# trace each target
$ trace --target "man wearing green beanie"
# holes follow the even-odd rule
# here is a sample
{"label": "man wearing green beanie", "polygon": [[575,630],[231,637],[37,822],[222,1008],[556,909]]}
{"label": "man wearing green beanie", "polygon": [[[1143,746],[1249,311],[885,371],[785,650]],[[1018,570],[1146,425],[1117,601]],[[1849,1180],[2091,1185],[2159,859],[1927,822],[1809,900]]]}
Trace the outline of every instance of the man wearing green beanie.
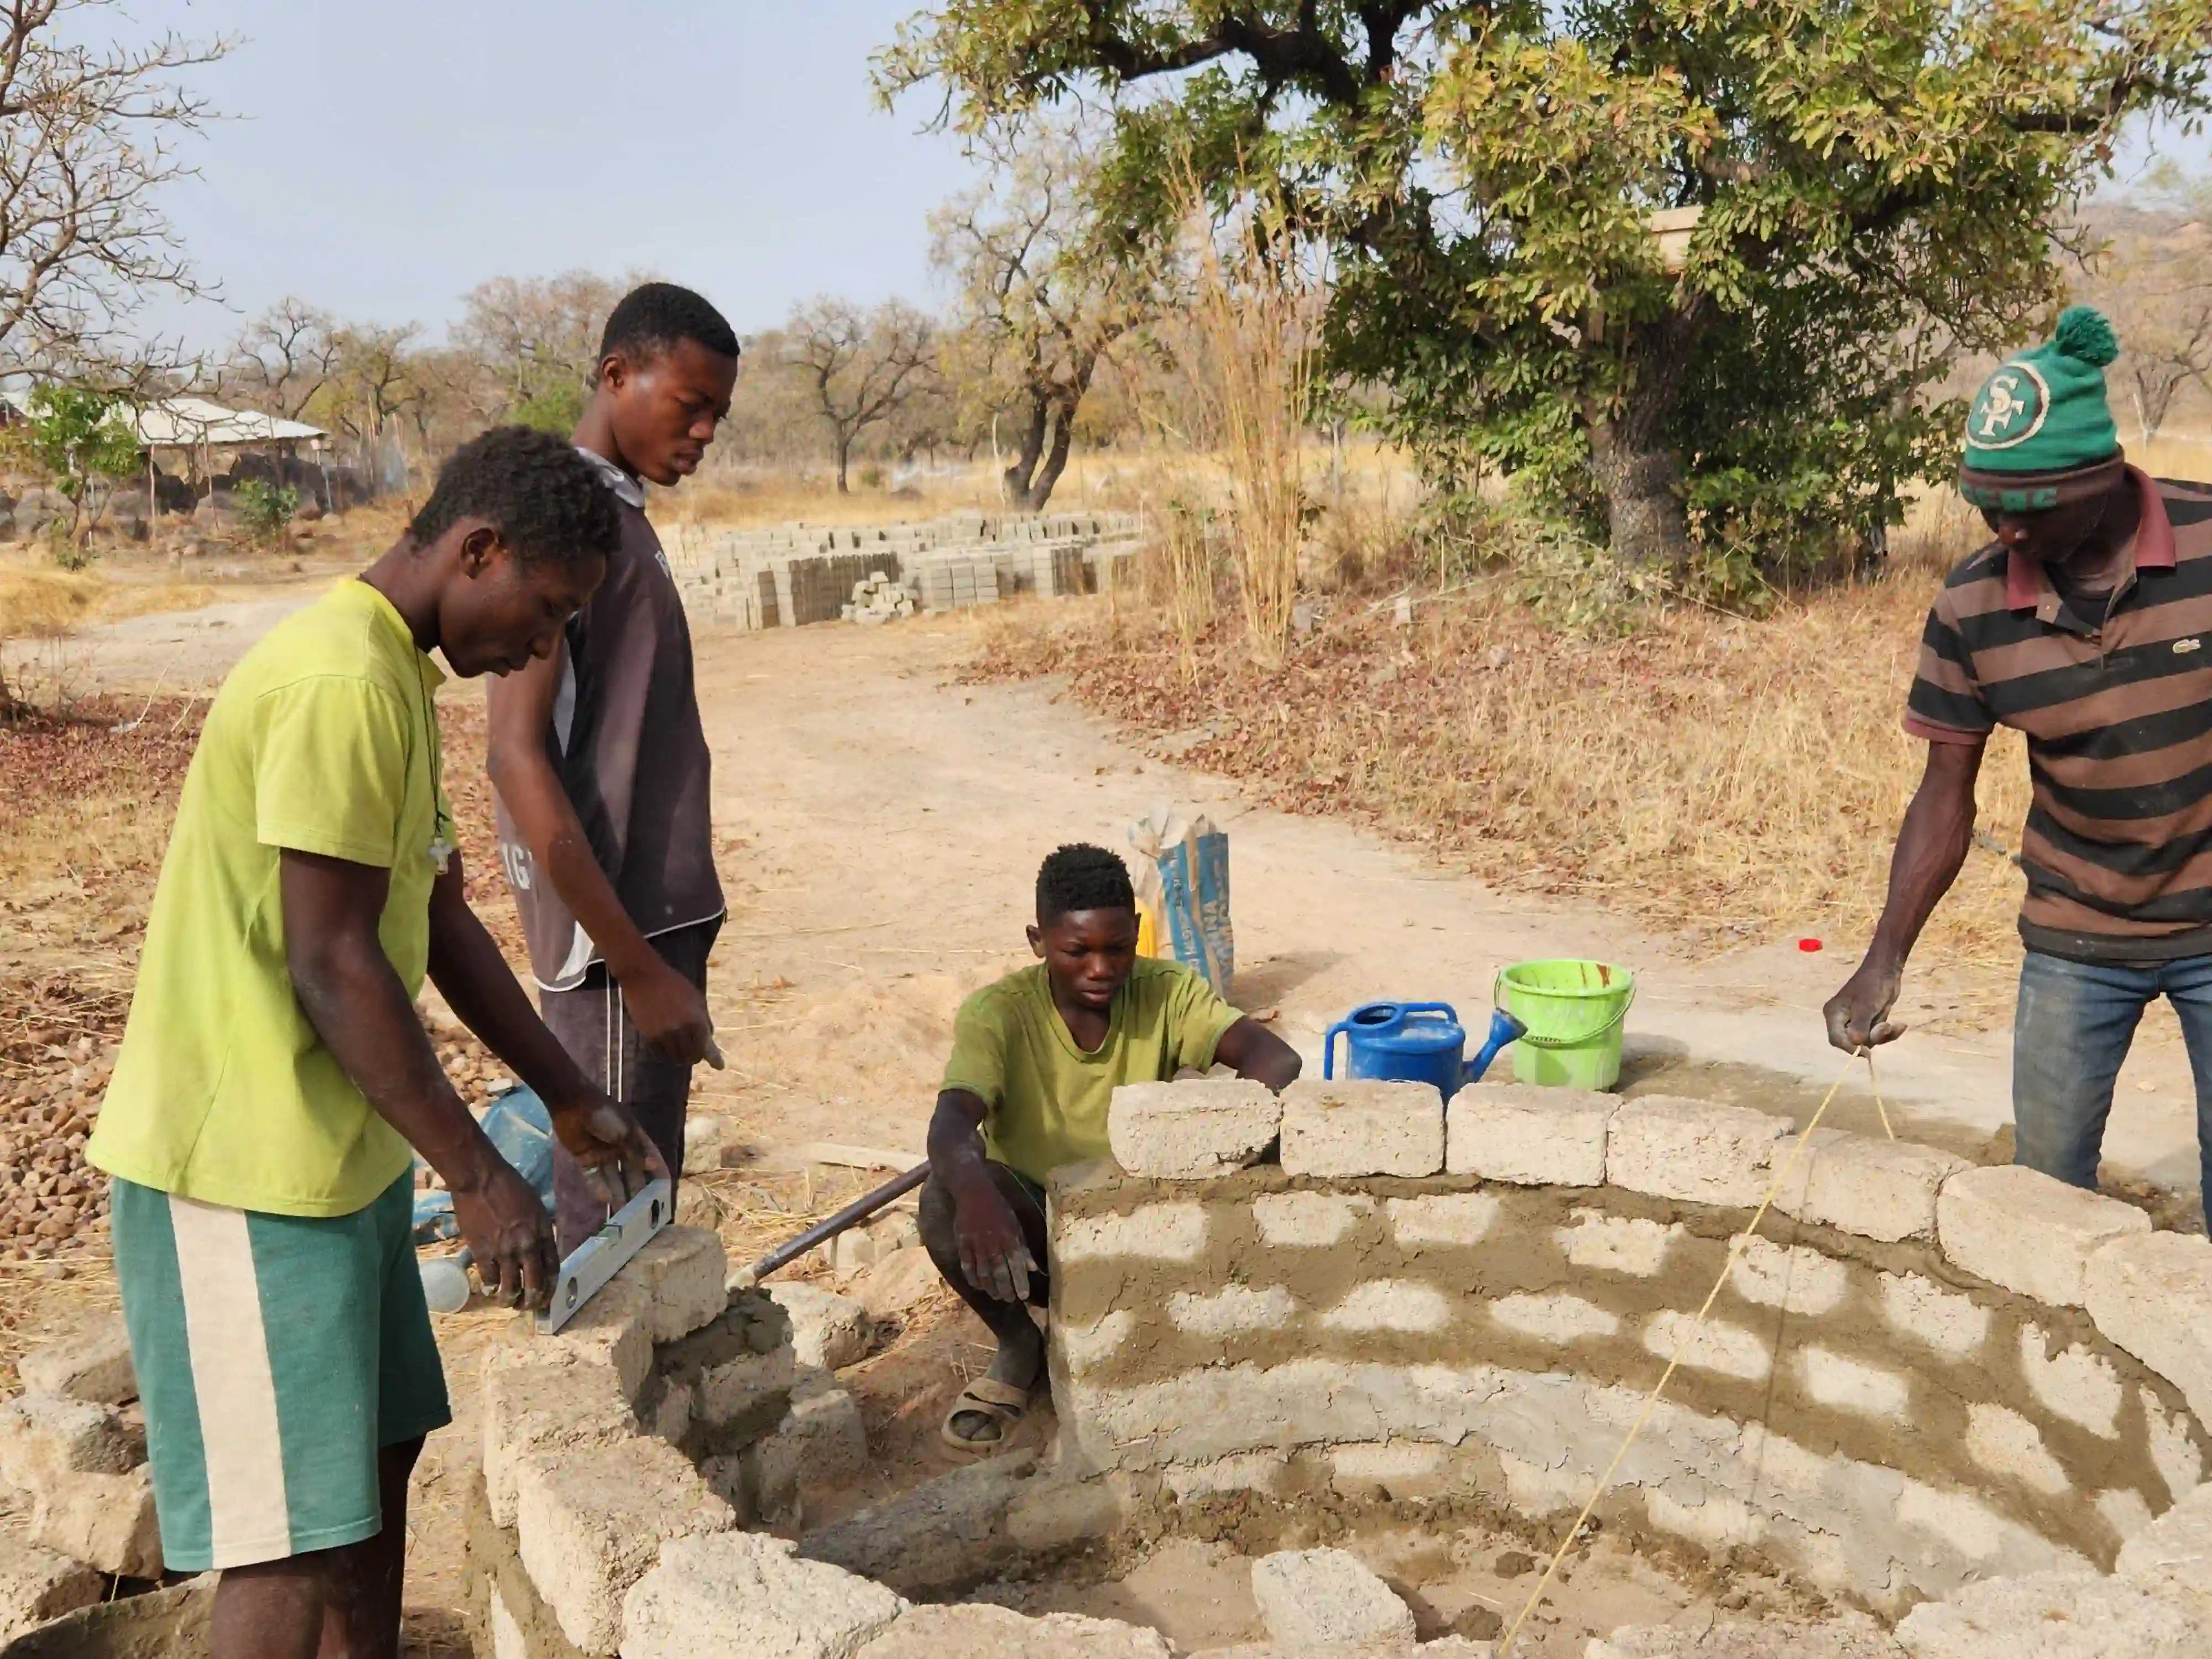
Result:
{"label": "man wearing green beanie", "polygon": [[1975,822],[1974,786],[1990,732],[2002,724],[2026,734],[2033,799],[2020,842],[2028,884],[2019,925],[2026,951],[2014,1025],[2014,1091],[2017,1162],[2081,1188],[2094,1188],[2116,1078],[2146,1005],[2164,995],[2179,1015],[2195,1075],[2203,1179],[2212,1185],[2212,488],[2152,479],[2124,461],[2107,402],[2103,371],[2120,349],[2107,320],[2078,306],[2062,313],[2051,340],[2001,365],[1982,386],[1967,416],[1959,488],[1982,512],[1996,539],[1952,570],[1929,617],[1905,726],[1929,745],[1923,776],[1900,826],[1884,908],[1863,962],[1824,1010],[1832,1042],[1855,1053],[1903,1035],[1889,1017],[1911,945],[1966,859]]}

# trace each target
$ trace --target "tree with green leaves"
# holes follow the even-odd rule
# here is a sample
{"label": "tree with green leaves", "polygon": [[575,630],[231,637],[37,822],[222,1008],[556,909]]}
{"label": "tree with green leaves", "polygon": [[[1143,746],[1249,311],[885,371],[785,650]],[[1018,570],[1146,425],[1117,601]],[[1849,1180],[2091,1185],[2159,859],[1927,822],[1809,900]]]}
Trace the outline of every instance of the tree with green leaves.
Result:
{"label": "tree with green leaves", "polygon": [[1486,459],[1514,473],[1639,565],[1694,566],[1703,585],[1726,591],[1852,558],[1899,517],[1904,487],[1946,469],[1960,410],[1930,395],[1959,354],[2012,343],[2061,291],[2054,251],[2079,195],[2108,161],[2121,125],[2147,110],[2188,116],[2203,108],[2211,0],[947,0],[910,20],[878,63],[881,93],[938,88],[945,119],[972,127],[1073,97],[1103,99],[1114,123],[1105,169],[1133,200],[1162,189],[1186,158],[1218,208],[1255,196],[1328,245],[1338,276],[1327,330],[1331,368],[1387,392],[1381,422],[1448,489]]}
{"label": "tree with green leaves", "polygon": [[64,562],[81,565],[90,526],[86,510],[95,483],[111,483],[135,476],[142,464],[142,451],[127,410],[120,400],[102,393],[65,386],[41,386],[29,395],[24,422],[32,452],[51,476],[55,488],[72,504]]}

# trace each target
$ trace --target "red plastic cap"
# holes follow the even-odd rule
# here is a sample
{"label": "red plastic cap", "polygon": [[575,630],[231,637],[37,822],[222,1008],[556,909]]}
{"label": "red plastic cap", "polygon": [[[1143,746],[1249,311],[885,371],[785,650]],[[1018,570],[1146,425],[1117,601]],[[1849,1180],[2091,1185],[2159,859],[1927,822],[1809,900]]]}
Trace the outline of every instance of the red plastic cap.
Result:
{"label": "red plastic cap", "polygon": [[1796,947],[1802,951],[1809,953],[1820,951],[1823,947],[1821,939],[1808,937],[1798,939]]}

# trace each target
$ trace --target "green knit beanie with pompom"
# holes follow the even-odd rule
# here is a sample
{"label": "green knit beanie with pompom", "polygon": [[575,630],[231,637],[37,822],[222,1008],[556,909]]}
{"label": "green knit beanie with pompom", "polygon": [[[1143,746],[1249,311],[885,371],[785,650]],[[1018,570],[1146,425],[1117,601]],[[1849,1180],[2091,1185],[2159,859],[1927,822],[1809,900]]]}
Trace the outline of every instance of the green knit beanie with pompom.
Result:
{"label": "green knit beanie with pompom", "polygon": [[1967,421],[1963,465],[1974,471],[2022,474],[2065,471],[2108,460],[2120,452],[2116,428],[2108,404],[2103,368],[2115,359],[2120,348],[2109,320],[2092,307],[2075,305],[2061,313],[2051,341],[2008,361],[1988,378],[1974,400]]}

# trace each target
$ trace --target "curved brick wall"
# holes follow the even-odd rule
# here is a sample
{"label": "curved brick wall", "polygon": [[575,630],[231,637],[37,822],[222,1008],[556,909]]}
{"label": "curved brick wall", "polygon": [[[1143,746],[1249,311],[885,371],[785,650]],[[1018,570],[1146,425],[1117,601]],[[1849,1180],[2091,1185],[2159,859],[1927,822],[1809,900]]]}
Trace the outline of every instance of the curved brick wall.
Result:
{"label": "curved brick wall", "polygon": [[[1893,1612],[1994,1576],[2110,1571],[2124,1543],[2198,1486],[2212,1457],[2212,1243],[2151,1231],[2141,1212],[2013,1169],[1976,1169],[1928,1148],[1823,1132],[1797,1164],[1759,1235],[1729,1250],[1792,1144],[1789,1125],[1744,1109],[1504,1087],[1463,1091],[1446,1116],[1434,1091],[1411,1085],[1299,1084],[1276,1106],[1255,1085],[1206,1080],[1123,1091],[1114,1109],[1120,1164],[1062,1171],[1053,1189],[1053,1367],[1068,1457],[1082,1468],[1182,1497],[1247,1486],[1287,1495],[1318,1482],[1407,1496],[1471,1487],[1537,1513],[1580,1506],[1717,1274],[1729,1281],[1601,1511],[1711,1549],[1748,1544],[1816,1583]],[[1227,1169],[1273,1142],[1280,1161]]]}
{"label": "curved brick wall", "polygon": [[[1298,1085],[1279,1102],[1255,1085],[1205,1082],[1126,1090],[1115,1104],[1115,1166],[1063,1171],[1054,1185],[1053,1366],[1065,1441],[1056,1469],[1031,1478],[1026,1455],[968,1468],[792,1544],[750,1528],[792,1521],[805,1482],[850,1473],[866,1449],[850,1398],[797,1358],[791,1312],[754,1291],[731,1295],[714,1235],[671,1228],[557,1338],[525,1335],[485,1354],[483,1480],[471,1497],[468,1565],[481,1649],[497,1659],[685,1659],[733,1652],[809,1659],[1170,1659],[1158,1632],[1109,1620],[1024,1617],[990,1605],[914,1604],[1122,1527],[1250,1489],[1295,1502],[1316,1489],[1405,1499],[1474,1491],[1538,1513],[1578,1507],[1774,1173],[1787,1126],[1735,1108],[1498,1088],[1465,1091],[1451,1108],[1412,1085]],[[1975,1170],[1926,1148],[1826,1135],[1733,1264],[1711,1329],[1628,1463],[1604,1513],[1714,1549],[1748,1544],[1823,1585],[1905,1616],[1895,1637],[1912,1659],[2189,1659],[2212,1622],[2212,1242],[2152,1232],[2140,1212],[2012,1170]],[[1801,1659],[1846,1659],[1866,1638],[1838,1626]],[[1665,1633],[1617,1633],[1620,1654],[1675,1654]]]}

